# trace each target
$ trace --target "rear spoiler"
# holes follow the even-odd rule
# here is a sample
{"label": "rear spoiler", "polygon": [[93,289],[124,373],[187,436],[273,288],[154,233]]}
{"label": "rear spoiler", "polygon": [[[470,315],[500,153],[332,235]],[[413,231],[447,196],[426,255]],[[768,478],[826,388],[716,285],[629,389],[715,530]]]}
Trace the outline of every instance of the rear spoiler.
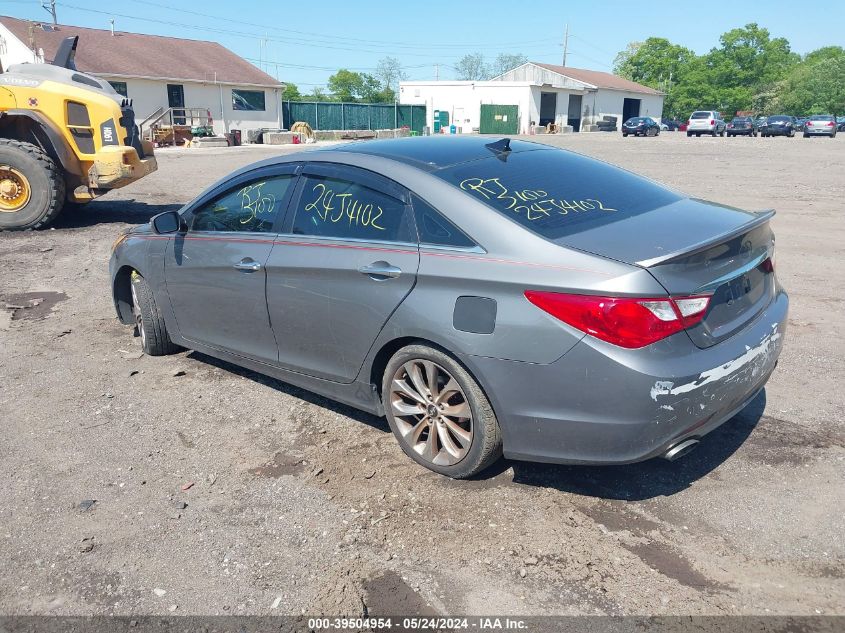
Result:
{"label": "rear spoiler", "polygon": [[754,218],[748,222],[728,232],[708,239],[696,244],[691,247],[646,260],[636,262],[637,265],[644,268],[648,268],[662,264],[668,263],[675,259],[683,257],[687,257],[706,250],[713,246],[748,232],[768,222],[777,213],[772,209],[754,212]]}

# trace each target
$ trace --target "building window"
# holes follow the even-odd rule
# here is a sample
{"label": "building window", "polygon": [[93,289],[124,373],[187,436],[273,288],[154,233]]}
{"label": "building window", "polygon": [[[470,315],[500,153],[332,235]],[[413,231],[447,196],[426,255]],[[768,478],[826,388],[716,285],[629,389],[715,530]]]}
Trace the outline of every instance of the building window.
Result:
{"label": "building window", "polygon": [[265,95],[264,91],[258,91],[242,90],[232,89],[232,110],[265,111]]}
{"label": "building window", "polygon": [[113,87],[115,91],[125,97],[128,97],[127,85],[126,82],[116,81],[109,81],[110,85]]}

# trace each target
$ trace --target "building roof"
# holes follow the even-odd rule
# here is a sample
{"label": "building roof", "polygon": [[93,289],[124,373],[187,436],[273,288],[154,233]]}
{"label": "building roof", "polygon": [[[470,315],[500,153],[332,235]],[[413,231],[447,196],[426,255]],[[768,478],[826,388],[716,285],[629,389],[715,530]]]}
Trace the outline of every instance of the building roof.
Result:
{"label": "building roof", "polygon": [[0,15],[0,22],[20,41],[36,50],[43,49],[46,62],[52,61],[62,40],[76,34],[80,38],[74,62],[80,71],[97,75],[156,78],[206,82],[217,81],[221,83],[273,87],[282,85],[279,81],[216,42],[115,31],[74,26],[45,24]]}
{"label": "building roof", "polygon": [[598,88],[636,92],[659,95],[663,93],[652,88],[610,73],[562,66],[558,65],[530,62],[531,64]]}

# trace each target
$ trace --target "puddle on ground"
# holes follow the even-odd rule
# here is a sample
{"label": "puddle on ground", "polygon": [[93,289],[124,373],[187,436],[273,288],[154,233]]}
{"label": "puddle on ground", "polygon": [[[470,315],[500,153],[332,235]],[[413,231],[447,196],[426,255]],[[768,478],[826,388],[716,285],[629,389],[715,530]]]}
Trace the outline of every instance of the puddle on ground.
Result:
{"label": "puddle on ground", "polygon": [[637,536],[643,536],[654,530],[660,531],[660,524],[632,512],[627,512],[616,504],[606,504],[598,502],[593,504],[577,505],[578,509],[598,524],[602,524],[610,531],[615,532],[628,531]]}
{"label": "puddle on ground", "polygon": [[42,292],[34,292],[0,295],[0,307],[12,312],[11,320],[40,320],[52,313],[55,306],[69,297],[63,292],[44,291]]}
{"label": "puddle on ground", "polygon": [[701,590],[708,590],[724,589],[724,586],[709,578],[692,567],[691,563],[671,548],[656,542],[634,545],[622,545],[636,555],[648,566],[665,576],[673,579],[686,586]]}

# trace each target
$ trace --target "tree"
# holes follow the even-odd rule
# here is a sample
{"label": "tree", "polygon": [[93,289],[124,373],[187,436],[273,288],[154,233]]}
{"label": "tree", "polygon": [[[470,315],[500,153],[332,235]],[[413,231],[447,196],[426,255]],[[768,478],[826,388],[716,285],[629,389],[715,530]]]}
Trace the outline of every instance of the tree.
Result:
{"label": "tree", "polygon": [[613,64],[613,73],[619,76],[632,80],[630,67],[628,63],[630,59],[634,56],[643,44],[644,43],[635,41],[629,43],[625,50],[621,51],[615,56]]}
{"label": "tree", "polygon": [[463,57],[457,62],[455,67],[457,78],[460,80],[475,81],[484,80],[489,77],[489,70],[481,53],[476,53],[472,54],[468,54]]}
{"label": "tree", "polygon": [[785,80],[779,83],[772,104],[774,110],[793,115],[824,114],[842,115],[845,111],[845,50],[832,50],[840,47],[828,47],[807,55],[802,63],[795,66]]}
{"label": "tree", "polygon": [[364,89],[364,84],[363,79],[360,73],[341,68],[334,74],[329,77],[327,84],[329,90],[337,100],[344,102],[354,102],[360,96]]}
{"label": "tree", "polygon": [[495,77],[503,74],[508,71],[518,67],[528,62],[528,58],[522,54],[512,54],[500,53],[496,58],[489,70],[489,75]]}
{"label": "tree", "polygon": [[286,101],[302,101],[302,96],[298,88],[295,84],[291,83],[285,83],[285,90],[281,98]]}
{"label": "tree", "polygon": [[312,101],[323,102],[333,100],[325,92],[322,88],[315,87],[311,94],[303,95],[300,101]]}
{"label": "tree", "polygon": [[391,91],[395,95],[399,89],[399,82],[403,80],[407,77],[403,71],[400,62],[396,59],[392,57],[384,57],[378,63],[375,72],[375,76],[379,81],[385,91]]}
{"label": "tree", "polygon": [[674,82],[679,80],[685,68],[695,57],[695,53],[689,49],[671,42],[664,38],[651,37],[642,42],[632,42],[625,51],[620,52],[616,58],[614,69],[618,74],[629,79],[657,89],[663,88],[670,80]]}

